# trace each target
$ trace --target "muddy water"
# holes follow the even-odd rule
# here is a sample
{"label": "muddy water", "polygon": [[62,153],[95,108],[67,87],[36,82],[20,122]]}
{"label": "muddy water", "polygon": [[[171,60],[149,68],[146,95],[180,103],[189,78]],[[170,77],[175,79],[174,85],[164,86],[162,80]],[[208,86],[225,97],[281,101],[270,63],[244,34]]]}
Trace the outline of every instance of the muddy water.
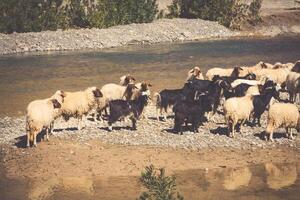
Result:
{"label": "muddy water", "polygon": [[211,67],[230,67],[238,65],[251,65],[255,64],[261,60],[272,63],[279,61],[284,62],[293,62],[299,59],[300,51],[300,37],[293,37],[291,38],[255,39],[248,39],[219,41],[199,42],[172,44],[163,44],[148,46],[135,46],[92,52],[67,52],[44,54],[30,54],[7,56],[0,57],[0,117],[22,115],[25,113],[26,105],[32,100],[39,98],[46,98],[50,96],[58,89],[69,91],[79,90],[94,85],[100,87],[105,83],[114,82],[118,82],[120,76],[125,74],[130,73],[137,77],[137,81],[147,80],[153,83],[154,87],[153,90],[158,90],[164,88],[177,88],[182,86],[185,80],[187,70],[194,65],[198,65],[205,71]]}
{"label": "muddy water", "polygon": [[[288,163],[280,164],[267,163],[263,165],[246,167],[234,169],[221,168],[205,172],[204,170],[198,170],[180,171],[175,173],[178,191],[188,200],[199,199],[212,199],[221,200],[242,199],[246,200],[259,199],[270,199],[275,200],[279,199],[294,200],[299,199],[300,193],[300,179],[297,174],[300,173],[300,164]],[[67,200],[95,199],[108,200],[119,200],[136,199],[144,190],[137,177],[112,177],[108,178],[94,177],[54,177],[50,178],[29,180],[16,180],[4,178],[0,179],[0,189],[1,199],[7,199],[11,200],[16,199],[32,199],[37,200],[41,199],[48,200],[58,200],[62,199]]]}

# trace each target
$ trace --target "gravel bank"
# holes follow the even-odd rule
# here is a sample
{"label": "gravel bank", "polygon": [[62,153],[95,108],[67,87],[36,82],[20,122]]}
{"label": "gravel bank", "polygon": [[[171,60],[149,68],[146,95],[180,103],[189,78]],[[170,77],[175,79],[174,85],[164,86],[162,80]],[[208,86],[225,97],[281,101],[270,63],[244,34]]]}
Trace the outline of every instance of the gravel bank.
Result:
{"label": "gravel bank", "polygon": [[[266,126],[266,114],[265,112],[262,118],[262,127],[251,127],[247,126],[242,128],[242,134],[236,134],[236,138],[232,139],[227,136],[226,127],[223,115],[219,114],[215,115],[215,122],[207,122],[199,128],[199,133],[194,134],[194,133],[188,131],[181,135],[175,134],[169,131],[173,126],[173,119],[171,118],[164,122],[155,120],[155,106],[150,106],[148,110],[148,115],[150,119],[143,119],[138,122],[138,131],[133,131],[129,130],[128,126],[131,126],[131,122],[119,122],[114,125],[115,129],[112,133],[106,130],[107,124],[106,122],[98,122],[88,121],[86,128],[79,132],[76,128],[71,128],[67,131],[68,124],[62,120],[58,120],[55,124],[55,128],[54,135],[50,137],[57,137],[66,140],[74,140],[83,143],[92,139],[97,139],[105,143],[114,144],[137,145],[148,145],[153,146],[179,148],[195,150],[208,148],[213,149],[221,147],[227,147],[239,149],[251,149],[273,147],[280,145],[299,148],[300,146],[300,140],[299,136],[293,141],[286,138],[283,133],[284,129],[277,130],[277,134],[274,134],[275,139],[274,143],[265,141],[260,139],[259,134],[263,131]],[[25,135],[25,117],[14,118],[6,117],[0,119],[0,143],[15,145],[16,142],[20,141],[19,137]],[[75,120],[71,120],[70,127],[76,127]],[[22,140],[26,140],[24,136]]]}
{"label": "gravel bank", "polygon": [[132,24],[112,27],[107,29],[83,29],[77,30],[73,29],[64,31],[60,30],[56,31],[48,31],[33,33],[0,34],[0,55],[17,53],[43,51],[73,50],[86,49],[98,49],[115,47],[136,44],[151,44],[163,42],[186,41],[213,38],[225,38],[237,36],[238,32],[234,32],[215,22],[207,21],[199,19],[164,19],[145,24]]}

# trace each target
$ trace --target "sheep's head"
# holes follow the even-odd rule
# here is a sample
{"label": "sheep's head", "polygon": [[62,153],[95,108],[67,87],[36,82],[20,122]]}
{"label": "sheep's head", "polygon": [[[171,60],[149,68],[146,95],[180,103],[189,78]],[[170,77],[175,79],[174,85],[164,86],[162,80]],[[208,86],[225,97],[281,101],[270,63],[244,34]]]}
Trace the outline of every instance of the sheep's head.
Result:
{"label": "sheep's head", "polygon": [[239,77],[239,76],[241,72],[242,70],[243,72],[243,68],[241,67],[237,67],[239,66],[235,67],[234,68],[231,75],[233,77]]}
{"label": "sheep's head", "polygon": [[57,101],[59,100],[53,99],[51,99],[51,103],[53,104],[54,109],[56,109],[61,108],[61,104]]}
{"label": "sheep's head", "polygon": [[95,88],[92,90],[94,97],[98,98],[103,97],[103,95],[101,91],[97,88]]}
{"label": "sheep's head", "polygon": [[150,87],[152,87],[152,84],[146,82],[142,82],[144,83],[141,83],[141,90],[142,92],[145,91],[149,90]]}
{"label": "sheep's head", "polygon": [[250,73],[248,74],[247,74],[246,78],[249,80],[256,80],[256,75],[254,73]]}
{"label": "sheep's head", "polygon": [[196,66],[196,67],[193,68],[193,73],[195,77],[196,75],[196,77],[200,75],[201,73],[201,72],[200,68]]}
{"label": "sheep's head", "polygon": [[125,77],[124,81],[124,85],[133,84],[135,83],[135,78],[129,74],[128,73]]}
{"label": "sheep's head", "polygon": [[120,78],[120,85],[125,86],[127,86],[129,84],[134,84],[135,83],[135,79],[132,75],[128,74],[125,75],[121,77]]}

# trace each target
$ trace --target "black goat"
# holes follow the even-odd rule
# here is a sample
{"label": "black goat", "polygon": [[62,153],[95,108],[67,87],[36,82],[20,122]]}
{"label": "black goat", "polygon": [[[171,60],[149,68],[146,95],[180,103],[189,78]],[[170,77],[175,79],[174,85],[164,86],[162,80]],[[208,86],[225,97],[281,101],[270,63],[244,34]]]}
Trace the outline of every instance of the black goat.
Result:
{"label": "black goat", "polygon": [[212,111],[213,111],[212,115],[214,115],[215,114],[220,103],[221,90],[220,81],[216,79],[211,80],[213,81],[205,80],[199,80],[196,79],[189,81],[184,85],[183,92],[185,99],[189,99],[188,100],[194,99],[195,95],[198,94],[205,94],[213,99],[213,107]]}
{"label": "black goat", "polygon": [[230,84],[231,83],[237,79],[255,80],[256,80],[256,75],[252,73],[250,73],[242,77],[231,77],[223,76],[215,75],[212,80],[221,80],[225,81]]}
{"label": "black goat", "polygon": [[194,133],[198,132],[198,129],[201,122],[204,116],[204,113],[212,110],[213,99],[209,96],[205,95],[203,95],[199,97],[198,98],[196,94],[196,100],[186,100],[176,103],[173,108],[173,112],[175,113],[174,124],[174,129],[173,127],[174,132],[178,133],[179,131],[182,135],[182,125],[185,123],[187,127],[187,123],[191,123],[192,125],[192,130]]}
{"label": "black goat", "polygon": [[252,124],[255,125],[256,118],[257,120],[259,128],[261,126],[260,121],[261,116],[267,108],[270,102],[272,97],[276,98],[274,99],[279,99],[279,93],[276,89],[276,83],[270,80],[269,80],[263,85],[261,95],[257,95],[253,96],[253,104],[254,108],[253,115],[253,119]]}
{"label": "black goat", "polygon": [[159,113],[161,116],[163,111],[165,112],[164,117],[165,121],[166,119],[166,115],[168,111],[168,108],[172,106],[183,99],[183,89],[176,89],[172,90],[166,89],[160,92],[155,94],[156,100],[157,118],[158,121],[159,119]]}
{"label": "black goat", "polygon": [[251,85],[244,83],[240,84],[234,88],[233,88],[225,82],[223,83],[225,84],[220,84],[224,86],[222,87],[223,91],[223,94],[226,100],[227,99],[233,97],[240,97],[245,96],[245,95],[247,91],[252,85]]}
{"label": "black goat", "polygon": [[113,100],[109,102],[110,114],[108,118],[108,126],[109,124],[108,130],[112,132],[112,124],[119,120],[120,119],[127,117],[129,117],[132,122],[132,130],[136,130],[136,122],[139,118],[142,113],[144,108],[147,104],[150,93],[146,91],[147,92],[141,92],[137,99],[133,100],[126,101],[124,100]]}

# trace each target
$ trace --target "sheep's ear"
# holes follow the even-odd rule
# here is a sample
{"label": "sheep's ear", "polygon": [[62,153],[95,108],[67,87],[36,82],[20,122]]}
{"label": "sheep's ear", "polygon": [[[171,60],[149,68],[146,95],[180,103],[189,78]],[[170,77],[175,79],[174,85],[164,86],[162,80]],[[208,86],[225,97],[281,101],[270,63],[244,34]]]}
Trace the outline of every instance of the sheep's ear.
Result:
{"label": "sheep's ear", "polygon": [[54,108],[61,108],[61,104],[55,99],[51,99],[51,103],[52,102]]}
{"label": "sheep's ear", "polygon": [[150,83],[146,84],[149,86],[147,87],[152,87],[152,84]]}

